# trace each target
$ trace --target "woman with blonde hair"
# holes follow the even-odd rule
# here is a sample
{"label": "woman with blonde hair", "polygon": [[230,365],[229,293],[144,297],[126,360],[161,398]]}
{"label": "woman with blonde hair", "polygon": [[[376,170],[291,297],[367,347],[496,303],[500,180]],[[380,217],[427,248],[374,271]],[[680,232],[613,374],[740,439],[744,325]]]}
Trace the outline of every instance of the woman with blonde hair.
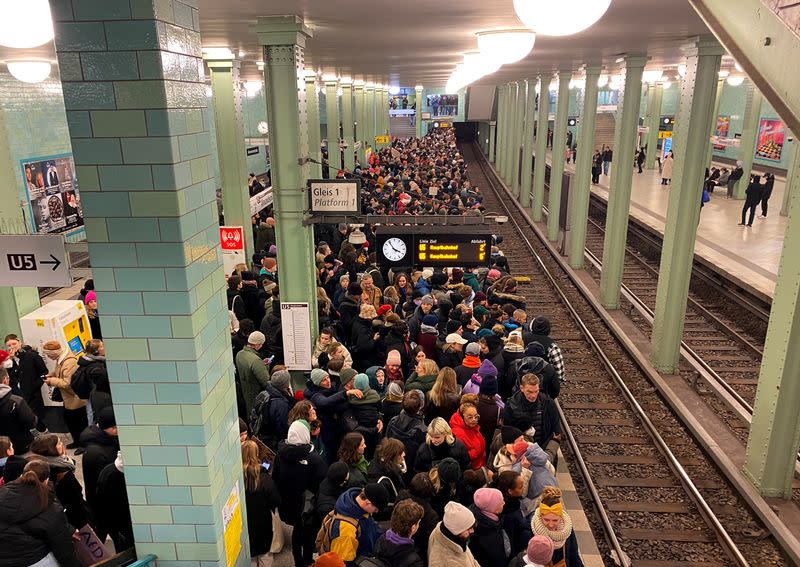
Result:
{"label": "woman with blonde hair", "polygon": [[431,389],[428,397],[429,401],[425,409],[425,421],[430,422],[436,417],[440,417],[445,419],[449,419],[457,409],[459,400],[460,390],[457,384],[455,371],[451,368],[447,367],[441,369],[437,376],[436,381]]}
{"label": "woman with blonde hair", "polygon": [[439,368],[435,361],[427,358],[423,358],[417,364],[414,371],[411,375],[406,383],[406,391],[417,389],[427,395],[433,387],[437,379]]}
{"label": "woman with blonde hair", "polygon": [[251,562],[251,567],[266,567],[272,564],[272,559],[269,553],[273,537],[272,513],[280,503],[280,495],[271,477],[263,466],[259,456],[259,447],[253,440],[246,440],[241,444],[241,449],[244,483]]}
{"label": "woman with blonde hair", "polygon": [[428,425],[425,443],[418,449],[415,462],[415,471],[420,472],[428,472],[445,458],[452,458],[458,463],[462,472],[470,469],[470,458],[465,444],[454,436],[450,426],[444,418],[436,417]]}
{"label": "woman with blonde hair", "polygon": [[544,535],[554,542],[554,551],[551,561],[551,565],[562,565],[566,567],[583,567],[582,559],[579,552],[577,539],[574,532],[571,518],[564,508],[562,498],[562,491],[556,486],[545,486],[542,492],[539,506],[534,513],[531,522],[532,531],[534,535]]}

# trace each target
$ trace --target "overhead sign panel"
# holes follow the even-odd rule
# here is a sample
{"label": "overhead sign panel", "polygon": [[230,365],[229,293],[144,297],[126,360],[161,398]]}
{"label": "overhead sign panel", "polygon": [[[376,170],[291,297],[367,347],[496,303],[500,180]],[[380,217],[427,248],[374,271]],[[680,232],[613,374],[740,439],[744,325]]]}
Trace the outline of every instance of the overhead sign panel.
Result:
{"label": "overhead sign panel", "polygon": [[359,214],[361,210],[361,190],[360,179],[338,179],[336,180],[309,180],[309,208],[312,213],[342,213]]}
{"label": "overhead sign panel", "polygon": [[442,226],[421,226],[405,226],[379,227],[376,235],[378,260],[382,266],[398,266],[409,267],[414,266],[437,267],[473,267],[490,266],[492,235],[488,233],[476,233],[476,227]]}
{"label": "overhead sign panel", "polygon": [[72,282],[69,271],[69,261],[63,235],[0,235],[0,286],[49,287],[61,287],[70,286]]}

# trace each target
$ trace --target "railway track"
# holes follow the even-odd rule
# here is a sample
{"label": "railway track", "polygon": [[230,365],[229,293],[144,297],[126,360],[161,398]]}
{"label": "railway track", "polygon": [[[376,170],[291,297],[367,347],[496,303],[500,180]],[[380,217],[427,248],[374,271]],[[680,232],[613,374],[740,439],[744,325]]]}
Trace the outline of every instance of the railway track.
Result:
{"label": "railway track", "polygon": [[613,565],[612,552],[620,564],[650,567],[740,565],[789,565],[772,538],[768,534],[686,430],[589,303],[572,284],[568,275],[542,242],[532,235],[531,227],[518,222],[520,212],[498,188],[491,173],[469,145],[462,147],[473,184],[484,187],[487,210],[508,213],[510,222],[498,228],[504,239],[504,248],[514,274],[530,276],[531,283],[518,288],[526,298],[529,316],[547,315],[552,323],[552,335],[565,353],[567,380],[558,403],[565,428],[565,451],[582,475],[576,482],[608,565]]}

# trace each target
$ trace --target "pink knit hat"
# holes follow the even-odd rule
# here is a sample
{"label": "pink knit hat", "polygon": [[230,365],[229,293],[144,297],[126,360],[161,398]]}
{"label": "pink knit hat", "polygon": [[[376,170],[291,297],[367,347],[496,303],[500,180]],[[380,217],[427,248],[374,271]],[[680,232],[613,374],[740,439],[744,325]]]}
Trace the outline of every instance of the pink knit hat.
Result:
{"label": "pink knit hat", "polygon": [[88,291],[84,299],[84,303],[87,304],[91,301],[96,301],[96,293],[93,291]]}
{"label": "pink knit hat", "polygon": [[554,543],[549,537],[541,535],[536,535],[530,539],[527,546],[526,555],[529,561],[535,564],[542,565],[546,565],[551,561],[554,550]]}
{"label": "pink knit hat", "polygon": [[389,365],[395,364],[397,365],[401,364],[401,356],[398,350],[392,350],[388,352],[386,364]]}
{"label": "pink knit hat", "polygon": [[498,489],[492,488],[479,488],[474,494],[474,503],[482,512],[494,515],[497,514],[497,510],[504,501],[503,495]]}

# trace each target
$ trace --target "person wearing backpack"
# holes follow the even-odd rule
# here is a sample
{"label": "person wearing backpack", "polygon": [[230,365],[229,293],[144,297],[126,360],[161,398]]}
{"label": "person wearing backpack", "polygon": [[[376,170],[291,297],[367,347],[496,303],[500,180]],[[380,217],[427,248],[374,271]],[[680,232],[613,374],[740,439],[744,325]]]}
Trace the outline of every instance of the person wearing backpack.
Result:
{"label": "person wearing backpack", "polygon": [[296,402],[291,387],[291,376],[288,370],[277,370],[273,374],[263,391],[256,396],[250,418],[251,432],[273,450],[277,448],[278,443],[287,437],[289,425],[288,418],[289,412]]}
{"label": "person wearing backpack", "polygon": [[326,516],[317,535],[316,545],[319,553],[334,552],[349,566],[354,566],[357,556],[371,556],[382,530],[372,516],[388,505],[390,498],[385,487],[376,483],[371,483],[362,488],[351,488],[344,492],[339,498],[333,511]]}
{"label": "person wearing backpack", "polygon": [[406,499],[396,504],[392,512],[389,530],[380,536],[375,548],[375,557],[373,561],[383,567],[424,567],[424,562],[415,545],[413,537],[419,529],[424,513],[424,508],[412,500]]}
{"label": "person wearing backpack", "polygon": [[78,359],[76,372],[72,376],[71,386],[75,394],[82,400],[88,400],[95,419],[99,411],[112,405],[110,386],[106,364],[104,342],[98,339],[92,339],[86,344],[84,356]]}

